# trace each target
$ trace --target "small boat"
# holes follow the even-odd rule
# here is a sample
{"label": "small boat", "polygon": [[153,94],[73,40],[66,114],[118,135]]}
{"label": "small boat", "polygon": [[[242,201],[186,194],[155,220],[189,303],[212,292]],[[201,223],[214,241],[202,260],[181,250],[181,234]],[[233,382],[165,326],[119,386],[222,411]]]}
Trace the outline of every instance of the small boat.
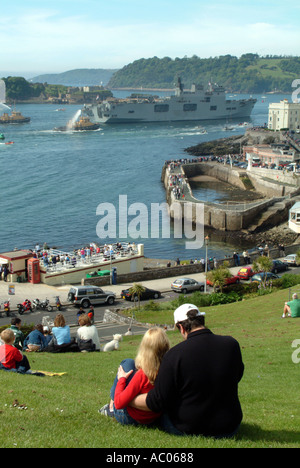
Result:
{"label": "small boat", "polygon": [[0,117],[0,123],[2,124],[6,124],[25,123],[30,122],[30,117],[25,117],[18,111],[12,111],[11,115],[7,114],[9,113],[5,113],[1,116]]}
{"label": "small boat", "polygon": [[0,133],[0,140],[4,140],[5,138],[4,134],[2,133]]}
{"label": "small boat", "polygon": [[89,118],[87,117],[82,116],[78,121],[74,122],[70,121],[66,126],[58,127],[54,128],[54,131],[85,131],[98,130],[100,127],[100,125],[95,123],[91,122]]}

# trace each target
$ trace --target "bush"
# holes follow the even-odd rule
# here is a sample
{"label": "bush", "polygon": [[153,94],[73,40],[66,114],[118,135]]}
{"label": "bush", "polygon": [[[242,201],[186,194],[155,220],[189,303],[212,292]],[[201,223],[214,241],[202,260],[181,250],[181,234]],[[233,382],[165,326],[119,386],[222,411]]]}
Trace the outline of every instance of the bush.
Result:
{"label": "bush", "polygon": [[239,294],[235,292],[230,292],[228,293],[212,293],[211,296],[211,305],[227,304],[229,303],[236,302],[242,300],[242,296]]}
{"label": "bush", "polygon": [[236,292],[223,293],[219,292],[209,294],[205,294],[198,291],[189,296],[180,295],[176,300],[172,301],[172,307],[176,308],[185,303],[191,303],[195,305],[199,308],[213,305],[224,304],[240,301],[242,298],[242,296]]}
{"label": "bush", "polygon": [[281,278],[273,281],[273,285],[277,287],[280,287],[284,289],[295,286],[295,285],[300,284],[300,274],[285,273]]}
{"label": "bush", "polygon": [[144,305],[144,309],[147,311],[158,311],[160,308],[161,307],[159,303],[155,302],[152,300],[149,301],[149,302]]}

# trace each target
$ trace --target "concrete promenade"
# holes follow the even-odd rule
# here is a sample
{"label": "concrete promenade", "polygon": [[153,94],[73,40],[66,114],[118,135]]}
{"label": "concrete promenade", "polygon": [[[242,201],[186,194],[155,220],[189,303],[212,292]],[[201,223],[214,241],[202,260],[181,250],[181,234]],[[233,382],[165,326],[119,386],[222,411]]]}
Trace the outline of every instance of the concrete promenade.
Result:
{"label": "concrete promenade", "polygon": [[[15,295],[8,295],[8,287],[13,283],[4,282],[3,279],[0,283],[0,299],[1,309],[3,312],[3,302],[8,299],[10,299],[11,310],[16,309],[18,303],[22,302],[26,299],[32,300],[38,298],[41,300],[48,298],[51,304],[54,305],[55,296],[59,296],[62,304],[68,304],[68,299],[67,298],[69,289],[71,285],[57,286],[58,287],[46,285],[42,283],[38,284],[24,283],[14,283],[15,289]],[[171,284],[178,276],[177,274],[176,276],[154,280],[148,280],[140,282],[146,287],[164,292],[167,292],[171,290]],[[103,289],[113,291],[116,295],[117,299],[119,299],[122,290],[132,286],[132,283],[123,283],[121,284],[104,286]],[[200,282],[204,282],[205,276],[204,272],[183,275],[181,276],[193,278]],[[229,270],[235,275],[241,267],[233,267]]]}
{"label": "concrete promenade", "polygon": [[[72,285],[56,286],[58,287],[46,285],[42,283],[38,284],[24,283],[14,283],[15,289],[15,295],[8,295],[8,288],[11,284],[0,280],[0,299],[1,309],[3,312],[3,303],[5,300],[10,299],[11,310],[16,309],[18,303],[22,302],[26,299],[32,300],[38,298],[41,300],[48,298],[51,304],[54,305],[55,296],[59,295],[62,304],[68,304],[68,299],[67,298],[69,289]],[[171,291],[171,283],[180,276],[176,275],[172,277],[142,281],[143,286],[153,289],[161,291],[162,293]],[[132,286],[132,283],[123,283],[121,284],[104,286],[103,289],[111,291],[115,293],[118,300],[122,290]],[[192,278],[200,282],[204,282],[205,278],[205,272],[199,273],[185,274],[180,277],[187,277]],[[237,267],[231,267],[230,270],[232,274],[236,274],[242,266]],[[105,304],[102,308],[108,308]]]}

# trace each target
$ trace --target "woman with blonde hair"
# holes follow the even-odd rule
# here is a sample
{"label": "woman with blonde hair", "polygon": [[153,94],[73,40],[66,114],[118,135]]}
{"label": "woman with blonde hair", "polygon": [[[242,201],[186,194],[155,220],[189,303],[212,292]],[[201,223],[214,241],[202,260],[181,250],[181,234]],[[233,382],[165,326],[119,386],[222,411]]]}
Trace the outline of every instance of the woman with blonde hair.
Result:
{"label": "woman with blonde hair", "polygon": [[117,376],[111,389],[111,399],[110,403],[102,407],[99,412],[104,415],[114,417],[123,425],[130,424],[136,425],[139,424],[152,424],[161,414],[150,411],[145,411],[129,406],[130,403],[137,395],[147,393],[154,387],[155,380],[163,357],[170,347],[170,343],[164,330],[158,327],[153,327],[148,330],[143,337],[137,353],[136,359],[126,359],[122,361],[118,371]]}

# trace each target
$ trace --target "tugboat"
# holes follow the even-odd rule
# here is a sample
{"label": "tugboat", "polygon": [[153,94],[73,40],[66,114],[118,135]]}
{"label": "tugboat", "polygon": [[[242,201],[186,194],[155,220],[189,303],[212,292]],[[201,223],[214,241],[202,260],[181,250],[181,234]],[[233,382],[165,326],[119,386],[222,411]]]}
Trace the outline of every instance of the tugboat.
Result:
{"label": "tugboat", "polygon": [[7,114],[9,113],[4,113],[0,118],[0,123],[2,124],[6,124],[25,123],[30,122],[30,117],[25,117],[18,111],[12,111],[11,115]]}
{"label": "tugboat", "polygon": [[59,127],[54,128],[54,131],[86,131],[97,130],[100,128],[100,124],[92,123],[88,117],[82,116],[81,116],[79,120],[75,122],[71,121],[65,126]]}

